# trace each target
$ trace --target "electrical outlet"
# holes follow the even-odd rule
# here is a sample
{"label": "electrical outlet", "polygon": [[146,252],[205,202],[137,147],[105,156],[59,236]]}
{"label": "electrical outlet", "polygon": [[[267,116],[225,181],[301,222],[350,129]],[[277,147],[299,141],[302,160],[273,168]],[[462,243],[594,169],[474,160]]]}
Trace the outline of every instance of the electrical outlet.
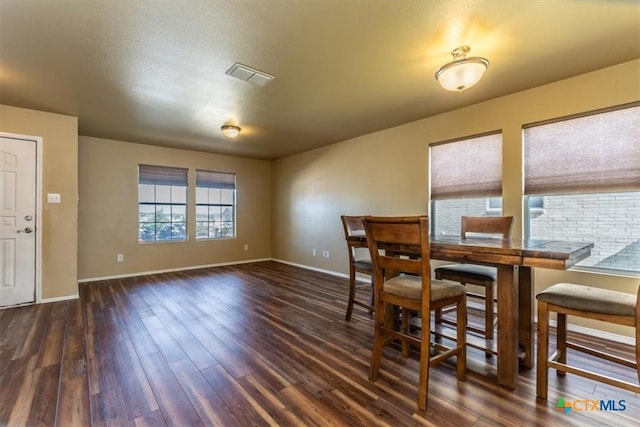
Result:
{"label": "electrical outlet", "polygon": [[326,258],[330,258],[330,251],[328,250],[326,250]]}
{"label": "electrical outlet", "polygon": [[47,196],[47,202],[50,203],[61,203],[61,197],[60,193],[48,193]]}
{"label": "electrical outlet", "polygon": [[315,257],[317,255],[317,251],[316,249],[312,249],[312,255]]}
{"label": "electrical outlet", "polygon": [[244,251],[248,251],[249,250],[249,246],[248,244],[244,244]]}
{"label": "electrical outlet", "polygon": [[123,254],[117,254],[117,262],[122,262],[124,261],[124,257]]}
{"label": "electrical outlet", "polygon": [[323,250],[322,252],[322,256],[325,258],[329,258],[330,257],[330,253],[329,250]]}

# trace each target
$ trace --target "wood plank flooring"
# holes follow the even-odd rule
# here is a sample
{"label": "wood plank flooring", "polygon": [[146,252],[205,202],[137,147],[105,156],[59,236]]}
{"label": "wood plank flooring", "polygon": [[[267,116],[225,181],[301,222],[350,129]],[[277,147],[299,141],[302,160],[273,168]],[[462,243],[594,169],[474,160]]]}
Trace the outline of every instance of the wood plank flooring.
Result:
{"label": "wood plank flooring", "polygon": [[[348,280],[275,262],[248,264],[80,284],[80,298],[75,300],[0,310],[0,425],[17,426],[245,426],[252,425],[317,426],[402,426],[425,425],[448,426],[639,426],[640,398],[631,393],[570,375],[560,379],[551,371],[549,402],[535,399],[535,370],[521,369],[520,387],[514,391],[495,385],[495,358],[485,358],[483,352],[469,349],[470,371],[466,382],[457,383],[453,367],[439,365],[431,370],[427,412],[416,412],[418,364],[416,354],[405,360],[393,346],[385,349],[380,378],[375,384],[367,381],[373,326],[369,313],[356,307],[351,323],[344,321]],[[625,411],[570,411],[566,414],[555,408],[559,397],[568,400],[625,400]],[[606,366],[585,356],[574,356],[577,362],[604,372]],[[596,341],[631,357],[631,347]],[[634,380],[635,372],[617,368],[612,373]]]}

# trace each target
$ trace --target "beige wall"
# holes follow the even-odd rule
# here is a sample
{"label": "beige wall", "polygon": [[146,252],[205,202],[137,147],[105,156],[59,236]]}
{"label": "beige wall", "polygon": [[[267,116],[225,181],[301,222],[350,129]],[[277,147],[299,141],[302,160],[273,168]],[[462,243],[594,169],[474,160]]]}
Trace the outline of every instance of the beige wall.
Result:
{"label": "beige wall", "polygon": [[[503,131],[503,205],[505,214],[516,216],[515,236],[522,236],[522,125],[530,123],[640,100],[640,59],[627,63],[485,102],[397,127],[275,161],[273,171],[273,257],[295,263],[342,273],[348,273],[346,249],[340,219],[340,214],[365,214],[398,215],[427,213],[429,185],[428,178],[428,147],[431,143],[498,130]],[[552,272],[540,270],[536,272],[536,286],[537,292],[555,281],[575,281],[634,292],[640,280],[636,278],[614,278],[600,275],[569,272]],[[321,250],[330,250],[330,259],[321,258]],[[317,256],[312,256],[313,248],[318,249]],[[453,92],[450,96],[466,96]]]}
{"label": "beige wall", "polygon": [[[41,294],[43,299],[55,299],[77,296],[77,249],[78,201],[78,131],[77,118],[73,117],[0,105],[0,132],[4,132],[38,137],[42,137],[43,156],[42,187],[42,227],[41,231],[42,249]],[[46,199],[47,193],[61,193],[61,204],[47,204]]]}
{"label": "beige wall", "polygon": [[[207,153],[159,147],[81,136],[79,140],[79,175],[80,179],[78,276],[80,280],[225,263],[266,258],[271,256],[271,162]],[[189,168],[189,186],[188,200],[193,201],[195,197],[195,169],[202,169],[237,172],[237,239],[195,241],[195,213],[192,204],[188,205],[189,240],[185,242],[137,243],[138,198],[137,191],[137,167],[138,163]],[[116,254],[124,254],[124,263],[116,262]],[[245,243],[250,248],[244,252]]]}
{"label": "beige wall", "polygon": [[[78,142],[76,118],[0,105],[0,131],[43,137],[43,242],[42,295],[46,300],[77,295],[78,280],[272,257],[295,263],[347,274],[346,253],[339,216],[343,214],[426,214],[428,203],[428,147],[430,143],[502,129],[504,142],[503,189],[505,214],[515,215],[518,221],[515,234],[520,236],[522,224],[521,128],[524,124],[640,100],[640,59],[630,62],[386,130],[272,162],[83,137]],[[191,183],[194,169],[233,170],[238,173],[238,239],[223,241],[194,241],[192,225],[189,242],[180,243],[137,244],[137,167],[138,162],[190,168]],[[633,292],[639,279],[585,273],[537,270],[535,287],[538,291],[556,281],[573,281]],[[62,204],[46,204],[46,196],[49,192],[62,194]],[[125,254],[124,263],[116,263],[117,253]],[[321,258],[322,250],[330,250],[330,259]],[[80,193],[79,211],[77,201],[78,189]]]}

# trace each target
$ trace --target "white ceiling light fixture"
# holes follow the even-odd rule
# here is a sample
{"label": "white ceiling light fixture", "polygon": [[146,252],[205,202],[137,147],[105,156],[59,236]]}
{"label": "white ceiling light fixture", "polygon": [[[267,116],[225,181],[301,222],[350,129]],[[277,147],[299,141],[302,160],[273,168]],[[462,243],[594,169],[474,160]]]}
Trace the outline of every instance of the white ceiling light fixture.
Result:
{"label": "white ceiling light fixture", "polygon": [[480,81],[490,62],[485,58],[481,57],[471,57],[467,58],[466,55],[470,50],[470,46],[462,45],[451,51],[454,60],[442,66],[436,71],[435,76],[443,88],[450,91],[456,91],[460,92],[473,86]]}
{"label": "white ceiling light fixture", "polygon": [[230,139],[235,139],[239,134],[241,130],[241,128],[237,126],[231,125],[223,125],[222,127],[221,125],[221,130],[225,137],[229,138]]}

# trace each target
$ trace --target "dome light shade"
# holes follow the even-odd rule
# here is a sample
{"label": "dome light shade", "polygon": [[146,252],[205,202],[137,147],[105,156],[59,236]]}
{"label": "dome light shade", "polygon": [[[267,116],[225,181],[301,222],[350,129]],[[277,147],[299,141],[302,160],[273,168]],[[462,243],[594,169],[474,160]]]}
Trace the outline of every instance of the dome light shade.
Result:
{"label": "dome light shade", "polygon": [[241,128],[237,126],[231,125],[223,125],[222,127],[221,125],[221,130],[225,137],[232,139],[236,138],[239,134],[241,130]]}
{"label": "dome light shade", "polygon": [[454,60],[442,66],[436,71],[435,76],[441,85],[446,90],[460,92],[473,86],[481,79],[489,64],[487,59],[480,57],[474,57],[466,58],[466,53],[470,51],[469,46],[460,46],[451,52]]}

